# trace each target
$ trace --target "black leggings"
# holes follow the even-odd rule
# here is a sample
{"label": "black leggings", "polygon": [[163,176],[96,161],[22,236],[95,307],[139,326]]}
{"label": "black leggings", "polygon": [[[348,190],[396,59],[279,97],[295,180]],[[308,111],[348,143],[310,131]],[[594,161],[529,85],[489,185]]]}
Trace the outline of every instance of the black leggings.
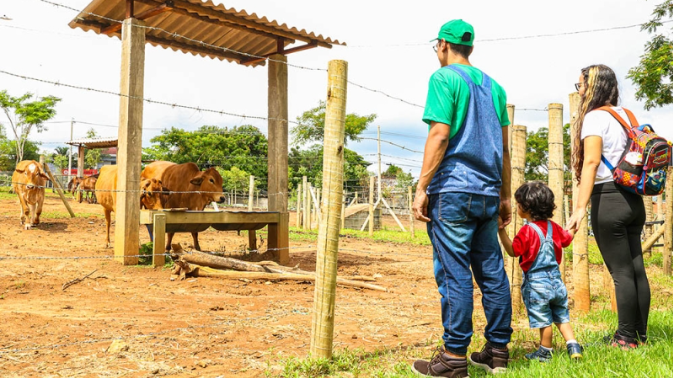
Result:
{"label": "black leggings", "polygon": [[613,279],[615,285],[618,314],[618,331],[620,335],[635,338],[646,336],[650,302],[650,289],[642,257],[641,235],[646,217],[642,196],[628,192],[614,183],[595,184],[591,198],[591,222],[596,241],[602,256]]}

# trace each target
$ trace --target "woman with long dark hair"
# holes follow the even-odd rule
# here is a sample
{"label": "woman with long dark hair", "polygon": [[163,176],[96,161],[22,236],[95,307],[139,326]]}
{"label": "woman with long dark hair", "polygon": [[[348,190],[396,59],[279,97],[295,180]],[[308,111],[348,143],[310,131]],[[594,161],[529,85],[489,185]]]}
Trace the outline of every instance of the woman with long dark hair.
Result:
{"label": "woman with long dark hair", "polygon": [[586,214],[587,203],[591,200],[591,223],[597,244],[615,284],[618,313],[618,329],[608,340],[611,345],[627,349],[635,348],[646,339],[650,300],[650,289],[642,257],[641,236],[646,216],[642,197],[626,190],[614,182],[611,171],[601,160],[601,155],[613,166],[617,165],[626,147],[628,135],[620,124],[609,112],[595,109],[608,105],[628,123],[630,122],[622,107],[618,107],[619,99],[618,82],[614,72],[606,65],[592,65],[581,70],[579,82],[576,86],[581,98],[575,133],[576,152],[573,157],[573,166],[579,186],[579,198],[573,199],[574,211],[566,227],[575,231]]}

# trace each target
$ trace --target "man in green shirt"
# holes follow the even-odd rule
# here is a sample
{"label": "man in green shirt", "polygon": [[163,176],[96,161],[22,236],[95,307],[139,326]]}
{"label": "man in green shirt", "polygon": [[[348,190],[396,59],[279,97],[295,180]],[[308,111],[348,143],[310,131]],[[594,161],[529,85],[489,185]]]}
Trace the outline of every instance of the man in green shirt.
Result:
{"label": "man in green shirt", "polygon": [[413,370],[422,375],[445,377],[467,377],[467,350],[472,337],[473,289],[472,276],[480,287],[483,297],[482,301],[487,322],[484,334],[487,342],[482,351],[473,353],[469,358],[470,363],[493,373],[506,371],[509,355],[507,346],[511,337],[511,296],[497,235],[500,220],[503,227],[511,221],[510,192],[510,163],[508,145],[508,121],[505,91],[486,74],[471,65],[468,58],[473,49],[474,31],[471,25],[461,20],[452,20],[441,27],[435,48],[441,67],[431,76],[423,121],[431,125],[425,147],[424,159],[413,208],[415,218],[426,222],[433,249],[434,274],[441,297],[444,347],[436,353],[430,361],[418,360],[413,365]]}

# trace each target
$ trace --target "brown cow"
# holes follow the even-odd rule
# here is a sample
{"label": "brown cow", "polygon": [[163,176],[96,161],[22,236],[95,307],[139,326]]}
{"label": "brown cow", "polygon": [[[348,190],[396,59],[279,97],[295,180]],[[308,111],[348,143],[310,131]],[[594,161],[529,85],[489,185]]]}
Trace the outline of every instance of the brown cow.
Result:
{"label": "brown cow", "polygon": [[[104,209],[107,231],[106,247],[111,247],[110,238],[111,212],[116,211],[117,183],[117,174],[118,170],[116,165],[109,165],[101,168],[99,176],[95,186],[96,194],[99,203]],[[140,208],[146,208],[152,210],[162,209],[161,200],[161,192],[168,191],[162,184],[161,180],[151,179],[142,179],[140,185]]]}
{"label": "brown cow", "polygon": [[[223,203],[225,199],[222,188],[223,179],[216,169],[211,167],[202,172],[195,163],[174,164],[170,162],[158,161],[147,165],[141,174],[141,178],[158,178],[172,191],[164,203],[164,208],[184,208],[201,211],[212,202]],[[198,240],[198,233],[192,232],[195,250],[201,250]],[[166,250],[170,250],[174,233],[168,233]],[[201,193],[184,193],[182,192],[197,192]]]}
{"label": "brown cow", "polygon": [[80,184],[83,178],[75,177],[73,177],[68,184],[68,186],[67,188],[69,193],[70,191],[72,198],[75,198],[75,193],[79,184]]}
{"label": "brown cow", "polygon": [[[42,166],[38,162],[31,160],[26,160],[18,163],[12,177],[13,190],[18,196],[22,209],[20,219],[26,230],[39,224],[39,218],[42,211],[44,200],[45,187],[48,177],[44,172]],[[29,221],[26,223],[27,217]]]}
{"label": "brown cow", "polygon": [[94,192],[97,180],[98,180],[99,174],[96,175],[88,176],[82,179],[81,180],[77,188],[80,192],[79,197],[80,204],[84,198],[89,203],[97,203],[96,197]]}

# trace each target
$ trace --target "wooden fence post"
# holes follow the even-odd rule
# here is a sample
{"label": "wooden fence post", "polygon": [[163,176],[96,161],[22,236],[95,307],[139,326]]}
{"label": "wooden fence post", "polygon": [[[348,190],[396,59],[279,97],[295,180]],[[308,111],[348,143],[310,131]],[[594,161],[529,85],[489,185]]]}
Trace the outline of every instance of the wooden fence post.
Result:
{"label": "wooden fence post", "polygon": [[[643,199],[646,214],[646,224],[644,230],[644,240],[648,240],[653,233],[653,229],[654,229],[653,225],[647,223],[654,221],[653,205],[652,198],[644,196]],[[651,254],[652,249],[651,247],[647,249],[643,249],[643,254]]]}
{"label": "wooden fence post", "polygon": [[343,189],[344,154],[347,73],[347,65],[346,61],[332,60],[329,64],[328,74],[329,80],[327,102],[326,106],[323,169],[323,186],[325,190],[323,212],[321,219],[317,244],[316,269],[315,291],[310,350],[312,357],[319,358],[332,358],[337,268],[338,242],[341,204]]}
{"label": "wooden fence post", "polygon": [[313,229],[313,225],[312,224],[314,219],[313,214],[313,209],[316,205],[313,199],[313,197],[311,193],[312,191],[312,185],[309,181],[307,189],[308,209],[308,230],[312,230]]}
{"label": "wooden fence post", "polygon": [[297,202],[296,223],[296,227],[299,229],[302,223],[301,221],[302,215],[301,211],[302,201],[301,201],[303,193],[302,190],[302,183],[298,184],[297,193]]}
{"label": "wooden fence post", "polygon": [[[553,103],[548,105],[549,130],[548,131],[548,183],[550,188],[554,194],[554,202],[556,206],[556,210],[553,215],[553,221],[563,227],[564,162],[563,135],[563,104]],[[566,282],[566,260],[563,256],[560,266],[562,280]]]}
{"label": "wooden fence post", "polygon": [[[527,127],[518,125],[513,127],[512,136],[512,175],[511,179],[512,193],[512,197],[514,197],[515,190],[524,183],[525,179],[526,138],[527,134]],[[521,316],[523,303],[521,290],[522,278],[522,271],[518,264],[518,259],[511,259],[511,273],[512,281],[511,288],[513,316]],[[514,218],[515,212],[512,218],[513,219],[511,231],[515,236],[518,231],[523,225],[523,219],[517,216]],[[512,198],[512,202],[516,201]]]}
{"label": "wooden fence post", "polygon": [[375,181],[373,176],[370,176],[369,195],[369,236],[373,236],[374,228],[374,181]]}
{"label": "wooden fence post", "polygon": [[673,168],[669,168],[667,175],[665,192],[666,196],[665,203],[665,222],[663,226],[665,229],[664,239],[665,239],[663,251],[662,250],[663,258],[663,271],[664,275],[669,276],[671,275],[671,253],[673,249]]}
{"label": "wooden fence post", "polygon": [[308,185],[307,176],[303,176],[302,180],[303,200],[302,198],[303,210],[303,229],[308,231],[309,227],[309,219],[308,217],[310,210],[307,193],[308,193]]}
{"label": "wooden fence post", "polygon": [[[507,110],[510,123],[508,130],[508,149],[510,153],[510,157],[512,156],[513,136],[515,108],[515,105],[511,104],[507,104]],[[503,248],[504,265],[511,288],[513,275],[513,268],[520,268],[516,265],[515,258],[509,257]],[[514,234],[516,219],[518,217],[517,212],[516,202],[513,194],[516,189],[511,185],[513,190],[512,191],[511,206],[512,204],[512,220],[507,229],[508,234],[512,240],[516,234]]]}
{"label": "wooden fence post", "polygon": [[[588,252],[588,217],[586,216],[581,221],[573,242],[573,275],[574,291],[573,296],[576,309],[581,312],[586,312],[590,311],[591,304],[590,291],[590,284]],[[579,106],[580,98],[579,93],[575,92],[569,95],[570,110],[571,118],[571,146],[573,153],[576,147],[575,138],[577,127],[576,121],[579,113]],[[573,204],[579,195],[579,187],[577,181],[573,178]]]}
{"label": "wooden fence post", "polygon": [[414,221],[414,217],[412,209],[413,199],[412,188],[410,185],[408,188],[408,207],[409,211],[410,229],[410,234],[412,239],[416,238],[415,237]]}
{"label": "wooden fence post", "polygon": [[249,184],[249,192],[248,207],[248,211],[252,213],[253,208],[254,192],[255,181],[253,175],[250,175]]}

